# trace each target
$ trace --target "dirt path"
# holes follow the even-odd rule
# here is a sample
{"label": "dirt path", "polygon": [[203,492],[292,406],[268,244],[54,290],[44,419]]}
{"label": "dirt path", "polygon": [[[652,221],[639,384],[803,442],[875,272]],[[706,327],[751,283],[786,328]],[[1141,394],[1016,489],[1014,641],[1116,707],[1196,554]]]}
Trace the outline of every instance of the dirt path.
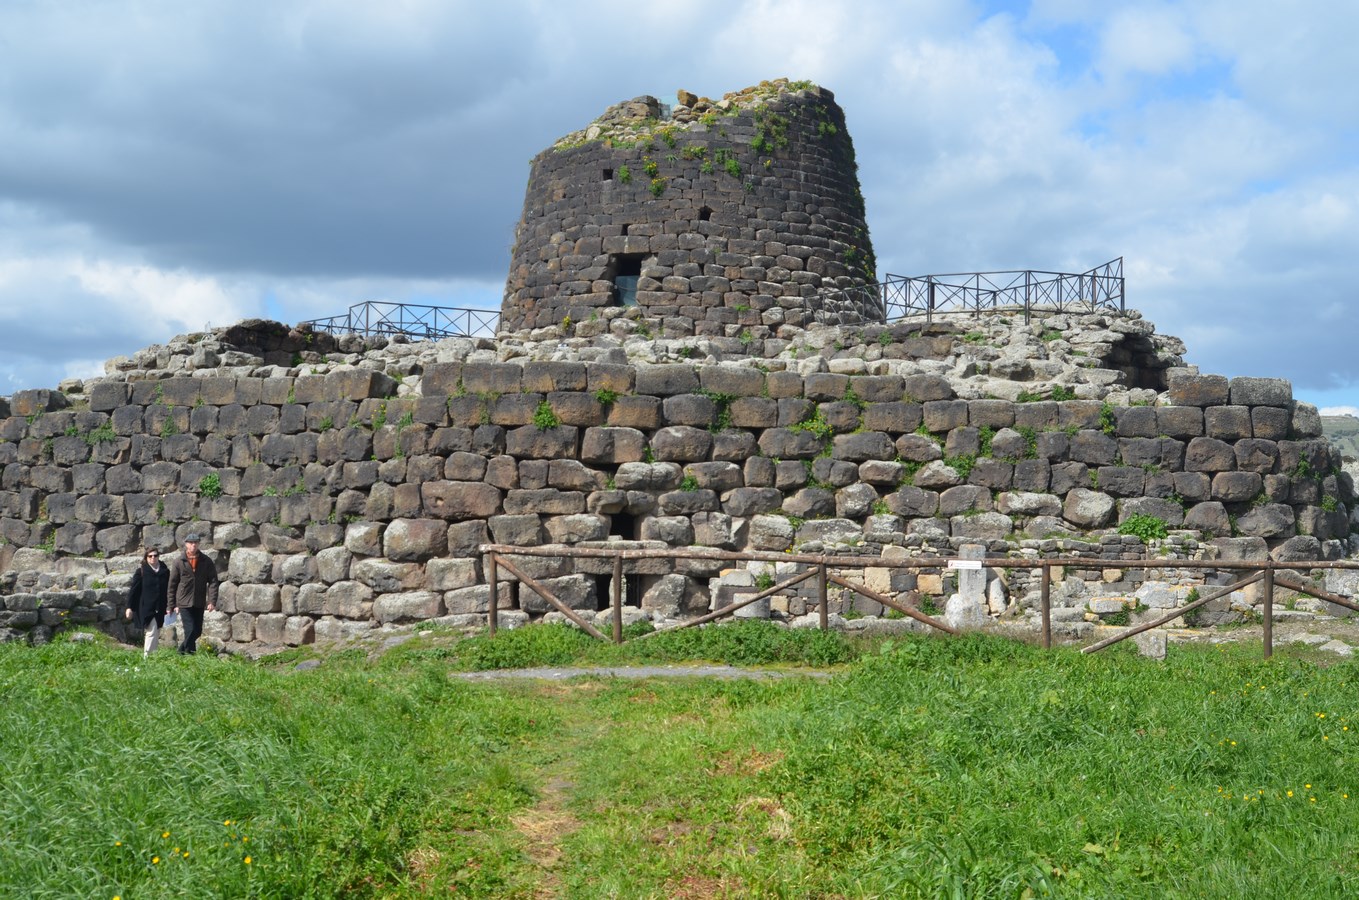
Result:
{"label": "dirt path", "polygon": [[750,669],[721,665],[705,665],[683,666],[672,666],[562,667],[543,667],[507,670],[494,670],[475,672],[449,672],[449,678],[468,681],[489,681],[517,679],[559,681],[580,677],[596,677],[629,679],[690,677],[729,680],[773,680],[801,677],[821,679],[829,678],[833,673],[826,670],[809,669],[783,670]]}

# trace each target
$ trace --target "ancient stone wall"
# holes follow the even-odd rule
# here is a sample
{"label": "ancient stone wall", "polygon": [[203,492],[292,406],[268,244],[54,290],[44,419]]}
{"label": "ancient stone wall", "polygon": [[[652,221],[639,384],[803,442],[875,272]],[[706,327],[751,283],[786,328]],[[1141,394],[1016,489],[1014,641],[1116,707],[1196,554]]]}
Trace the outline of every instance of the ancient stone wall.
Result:
{"label": "ancient stone wall", "polygon": [[851,144],[842,112],[829,90],[781,79],[731,94],[717,103],[686,95],[668,119],[655,98],[645,97],[613,107],[590,128],[566,137],[534,159],[504,295],[501,329],[513,331],[588,320],[602,309],[634,302],[642,315],[660,319],[665,333],[733,337],[746,331],[759,340],[784,323],[882,321],[884,311],[861,300],[828,299],[822,291],[875,283],[873,258]]}
{"label": "ancient stone wall", "polygon": [[[209,616],[207,636],[221,643],[305,643],[387,624],[483,613],[489,601],[480,544],[596,546],[617,542],[920,558],[923,574],[903,573],[888,585],[899,590],[939,589],[937,561],[972,543],[997,556],[1125,558],[1148,552],[1139,539],[1114,532],[1133,515],[1155,517],[1173,531],[1159,551],[1186,558],[1217,554],[1302,561],[1346,554],[1352,491],[1311,407],[1294,402],[1287,381],[1170,372],[1168,391],[1131,393],[1147,405],[1121,405],[1052,387],[1012,400],[958,395],[966,381],[912,369],[930,361],[881,358],[873,375],[863,361],[888,343],[841,331],[803,362],[634,364],[626,361],[497,360],[506,347],[466,341],[413,358],[399,345],[337,365],[311,348],[307,334],[270,345],[276,365],[220,365],[239,351],[209,340],[188,343],[180,358],[220,364],[210,369],[137,370],[137,380],[100,379],[75,398],[50,390],[20,391],[0,407],[0,634],[41,637],[67,621],[93,621],[121,634],[114,612],[142,544],[173,549],[189,531],[202,531],[224,574],[220,612]],[[630,563],[630,605],[664,620],[704,612],[732,581],[721,562]],[[594,611],[607,603],[607,565],[556,557],[522,562],[575,607]],[[533,590],[503,583],[500,605],[533,616],[549,608]],[[971,333],[919,338],[971,350]],[[1008,586],[1015,601],[1028,589],[1022,574]],[[796,597],[775,613],[798,614]],[[1106,391],[1095,377],[1079,389]]]}

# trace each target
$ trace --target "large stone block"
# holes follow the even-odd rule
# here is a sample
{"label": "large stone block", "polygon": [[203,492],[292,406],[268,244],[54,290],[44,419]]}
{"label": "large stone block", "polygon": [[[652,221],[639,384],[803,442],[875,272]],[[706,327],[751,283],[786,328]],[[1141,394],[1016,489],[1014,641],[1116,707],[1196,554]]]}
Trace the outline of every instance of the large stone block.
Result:
{"label": "large stone block", "polygon": [[466,519],[485,519],[500,512],[502,497],[501,490],[491,485],[482,483],[441,481],[424,483],[418,487],[424,515],[435,516],[447,521],[454,521]]}
{"label": "large stone block", "polygon": [[1169,386],[1170,401],[1173,406],[1192,407],[1207,407],[1225,405],[1230,401],[1230,385],[1226,376],[1177,373],[1171,375]]}
{"label": "large stone block", "polygon": [[655,432],[651,439],[651,448],[657,460],[687,462],[707,460],[711,452],[714,437],[709,431],[689,426],[677,425],[663,428]]}
{"label": "large stone block", "polygon": [[607,424],[611,426],[635,428],[648,431],[661,427],[664,423],[661,398],[651,396],[620,396],[609,406]]}
{"label": "large stone block", "polygon": [[467,363],[462,366],[461,379],[461,387],[467,394],[476,395],[492,394],[499,395],[519,393],[522,388],[522,368],[515,364],[485,363]]}
{"label": "large stone block", "polygon": [[1291,382],[1286,379],[1245,377],[1232,378],[1230,384],[1230,404],[1250,407],[1261,406],[1291,408],[1293,403]]}
{"label": "large stone block", "polygon": [[637,394],[663,397],[696,392],[700,390],[700,379],[694,367],[679,365],[644,365],[636,367],[636,390]]}
{"label": "large stone block", "polygon": [[940,400],[923,403],[923,425],[932,433],[944,433],[953,429],[968,425],[968,401],[958,400]]}
{"label": "large stone block", "polygon": [[1235,470],[1236,465],[1236,455],[1232,445],[1218,439],[1206,437],[1198,437],[1191,440],[1186,447],[1184,465],[1186,471],[1211,473]]}
{"label": "large stone block", "polygon": [[272,581],[272,554],[262,550],[243,548],[231,552],[227,574],[228,579],[239,584],[264,584]]}
{"label": "large stone block", "polygon": [[349,619],[367,619],[371,617],[374,592],[369,586],[357,581],[341,581],[330,586],[325,593],[324,614]]}
{"label": "large stone block", "polygon": [[356,560],[351,567],[351,575],[353,579],[377,592],[400,592],[424,586],[425,577],[423,568],[419,564],[392,562],[379,558]]}
{"label": "large stone block", "polygon": [[442,594],[432,591],[412,591],[412,592],[380,594],[373,604],[373,614],[378,621],[383,624],[426,620],[439,617],[444,614],[445,610]]}
{"label": "large stone block", "polygon": [[1239,503],[1253,501],[1262,494],[1263,488],[1262,476],[1256,472],[1219,472],[1212,477],[1211,498],[1226,503]]}
{"label": "large stone block", "polygon": [[[480,584],[444,592],[444,602],[447,615],[484,614],[489,612],[490,588],[488,584]],[[512,600],[512,586],[509,582],[499,581],[497,593],[497,610],[510,609]]]}
{"label": "large stone block", "polygon": [[764,374],[757,369],[724,365],[720,366],[701,366],[698,372],[701,389],[706,392],[733,397],[760,397],[764,390]]}
{"label": "large stone block", "polygon": [[1116,508],[1115,500],[1107,494],[1083,488],[1076,488],[1068,492],[1063,507],[1063,518],[1081,528],[1090,529],[1107,527],[1114,519]]}
{"label": "large stone block", "polygon": [[[591,576],[578,574],[543,580],[541,583],[544,589],[551,593],[560,603],[573,610],[593,611],[599,608],[595,579]],[[556,608],[551,603],[530,587],[521,584],[519,590],[520,609],[533,614],[547,612]]]}
{"label": "large stone block", "polygon": [[646,446],[646,437],[639,429],[618,427],[594,427],[585,430],[582,442],[581,458],[585,463],[600,464],[616,464],[642,461]]}
{"label": "large stone block", "polygon": [[384,555],[387,559],[398,562],[421,562],[446,553],[448,525],[441,519],[403,519],[392,520],[385,530],[383,543]]}
{"label": "large stone block", "polygon": [[559,361],[537,361],[524,363],[522,371],[522,385],[524,390],[533,392],[546,393],[561,391],[580,392],[586,391],[589,381],[586,364],[581,362]]}
{"label": "large stone block", "polygon": [[607,538],[609,531],[609,520],[606,516],[582,514],[548,517],[545,526],[553,543],[572,544],[588,541],[600,541]]}
{"label": "large stone block", "polygon": [[1274,441],[1282,440],[1288,438],[1293,417],[1289,410],[1275,407],[1258,406],[1251,409],[1252,430],[1255,438]]}
{"label": "large stone block", "polygon": [[508,430],[505,436],[506,453],[520,459],[546,459],[575,458],[577,454],[577,445],[579,430],[574,426],[561,425],[547,428],[540,428],[535,425],[526,425]]}
{"label": "large stone block", "polygon": [[240,612],[249,613],[272,613],[282,611],[280,589],[277,585],[269,584],[237,584],[234,599],[235,608]]}
{"label": "large stone block", "polygon": [[857,463],[869,460],[892,460],[896,454],[896,448],[887,434],[876,431],[867,431],[859,433],[836,435],[833,439],[833,458],[852,461]]}
{"label": "large stone block", "polygon": [[1254,507],[1244,514],[1238,517],[1236,521],[1237,530],[1241,535],[1268,539],[1285,535],[1292,535],[1295,530],[1295,513],[1290,505],[1275,503],[1269,503]]}
{"label": "large stone block", "polygon": [[1229,405],[1230,406],[1209,407],[1204,410],[1204,427],[1206,436],[1230,442],[1251,438],[1253,434],[1250,408],[1245,406]]}
{"label": "large stone block", "polygon": [[1126,407],[1115,410],[1116,432],[1119,437],[1155,437],[1160,434],[1157,414],[1157,410],[1152,407]]}
{"label": "large stone block", "polygon": [[1093,466],[1111,466],[1118,455],[1118,442],[1113,438],[1099,431],[1086,429],[1079,431],[1070,438],[1069,455],[1070,460]]}
{"label": "large stone block", "polygon": [[479,559],[471,558],[462,558],[458,559],[431,559],[426,566],[427,585],[431,591],[451,591],[474,586],[481,579],[481,564]]}
{"label": "large stone block", "polygon": [[585,494],[577,491],[562,491],[551,488],[530,490],[512,490],[507,493],[504,502],[504,512],[509,515],[518,515],[536,513],[547,515],[567,515],[585,512]]}

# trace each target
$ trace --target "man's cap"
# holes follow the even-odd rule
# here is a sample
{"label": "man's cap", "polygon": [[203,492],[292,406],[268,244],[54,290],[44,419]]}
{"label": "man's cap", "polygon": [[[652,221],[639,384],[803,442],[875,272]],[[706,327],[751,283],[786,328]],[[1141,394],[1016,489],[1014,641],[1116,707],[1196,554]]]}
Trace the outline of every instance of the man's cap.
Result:
{"label": "man's cap", "polygon": [[191,533],[185,537],[185,542],[187,543],[191,542],[196,543],[200,542],[200,536],[196,533]]}

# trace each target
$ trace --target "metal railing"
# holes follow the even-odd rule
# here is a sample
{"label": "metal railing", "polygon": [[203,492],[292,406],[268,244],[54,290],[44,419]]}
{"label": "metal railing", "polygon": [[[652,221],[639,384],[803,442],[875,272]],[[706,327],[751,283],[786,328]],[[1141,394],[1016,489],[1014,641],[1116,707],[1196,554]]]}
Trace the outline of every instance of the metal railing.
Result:
{"label": "metal railing", "polygon": [[417,340],[435,340],[451,337],[494,337],[498,331],[500,312],[496,310],[442,307],[379,301],[367,301],[350,306],[347,314],[305,321],[298,324],[333,334],[359,334],[367,336],[387,336],[402,335]]}
{"label": "metal railing", "polygon": [[866,310],[882,309],[887,323],[923,315],[929,323],[936,313],[979,313],[1021,309],[1027,323],[1035,310],[1055,313],[1107,311],[1122,315],[1126,310],[1123,258],[1119,257],[1082,273],[1064,273],[1039,270],[1015,270],[911,276],[888,275],[882,283],[832,292],[823,296],[827,306],[836,297]]}
{"label": "metal railing", "polygon": [[[510,545],[482,544],[489,593],[488,632],[494,637],[499,623],[500,573],[502,569],[591,636],[601,640],[611,640],[540,582],[522,571],[519,561],[527,557],[541,557],[610,560],[612,569],[610,605],[613,643],[624,643],[622,623],[624,562],[665,558],[734,562],[794,563],[808,568],[773,586],[737,600],[710,613],[642,636],[693,627],[730,616],[741,608],[815,578],[819,628],[828,630],[829,585],[835,585],[866,597],[934,629],[957,636],[958,630],[900,600],[833,574],[832,569],[874,568],[936,570],[950,569],[954,558],[918,559],[889,559],[874,557],[850,557],[755,551],[736,552],[705,548],[637,548],[517,547]],[[1267,560],[1238,562],[1194,560],[1114,560],[1083,558],[1034,559],[988,558],[963,562],[969,567],[1040,570],[1040,635],[1043,648],[1052,648],[1051,591],[1053,569],[1189,569],[1247,573],[1227,586],[1211,587],[1204,583],[1200,597],[1149,622],[1141,623],[1082,648],[1083,653],[1096,652],[1148,630],[1162,626],[1215,600],[1255,583],[1263,582],[1262,636],[1265,659],[1273,655],[1274,594],[1276,586],[1316,598],[1354,612],[1359,612],[1355,599],[1331,593],[1289,575],[1302,570],[1359,569],[1359,561],[1315,561],[1288,564]]]}

